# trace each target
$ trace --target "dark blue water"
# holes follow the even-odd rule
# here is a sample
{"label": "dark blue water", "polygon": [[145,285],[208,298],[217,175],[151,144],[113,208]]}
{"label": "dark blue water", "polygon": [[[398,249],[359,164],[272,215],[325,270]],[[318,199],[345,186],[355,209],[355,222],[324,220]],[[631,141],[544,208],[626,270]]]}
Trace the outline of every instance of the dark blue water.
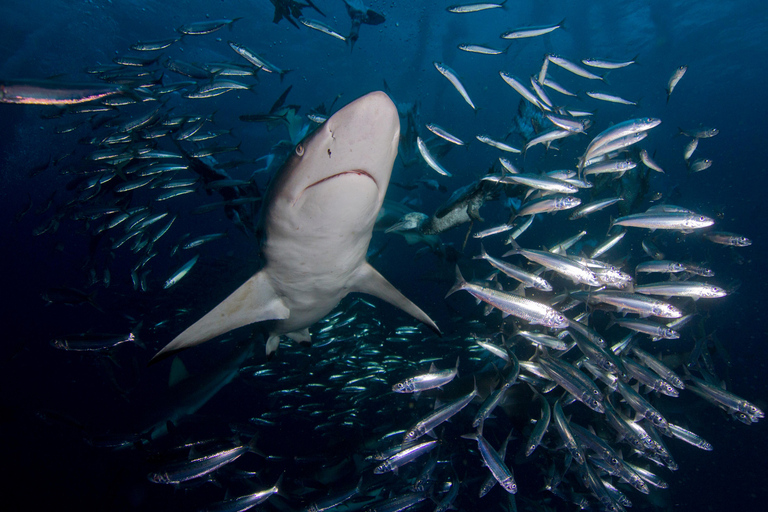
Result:
{"label": "dark blue water", "polygon": [[[427,367],[414,366],[422,357],[440,357],[442,369],[462,355],[470,388],[472,373],[484,369],[469,362],[463,336],[478,328],[470,318],[497,327],[499,316],[484,317],[467,295],[442,299],[453,281],[454,262],[480,277],[491,270],[469,259],[480,251],[472,237],[460,257],[467,224],[441,235],[450,256],[419,252],[400,237],[376,232],[370,247],[383,250],[373,265],[440,325],[448,340],[429,337],[421,346],[384,341],[398,326],[415,324],[408,316],[377,300],[375,310],[346,298],[340,308],[372,328],[369,336],[339,340],[333,349],[284,344],[276,359],[263,367],[275,369],[271,377],[234,379],[194,415],[189,433],[120,450],[88,445],[88,437],[137,433],[164,402],[170,363],[146,367],[148,358],[260,268],[256,238],[238,228],[222,209],[195,216],[193,208],[222,199],[202,191],[169,201],[167,209],[179,219],[155,248],[159,254],[146,266],[148,291],[135,290],[129,273],[138,256],[93,235],[94,224],[73,218],[78,163],[92,150],[78,141],[107,133],[86,121],[67,134],[56,131],[88,116],[51,118],[57,107],[0,104],[0,212],[3,228],[3,340],[0,399],[5,510],[76,507],[82,510],[195,510],[249,487],[227,479],[182,491],[147,481],[159,454],[191,438],[229,437],[228,424],[270,413],[277,426],[260,430],[258,447],[274,459],[245,455],[241,467],[258,472],[253,485],[264,489],[285,473],[285,496],[262,506],[266,509],[299,510],[325,491],[353,487],[362,473],[381,498],[398,491],[413,473],[377,480],[356,465],[374,440],[389,431],[408,427],[431,407],[419,401],[416,414],[407,398],[374,386],[356,405],[355,421],[318,434],[315,426],[328,420],[296,412],[301,404],[318,402],[341,411],[347,398],[329,393],[288,399],[274,392],[298,386],[280,375],[312,374],[308,381],[329,385],[359,344],[373,343],[385,354],[401,355],[414,365],[383,377],[390,383]],[[0,79],[59,77],[70,82],[94,81],[85,68],[109,64],[137,41],[170,38],[181,24],[211,19],[243,17],[231,27],[204,36],[188,36],[162,53],[188,62],[244,62],[226,45],[229,39],[249,47],[288,72],[283,79],[261,72],[255,88],[197,101],[172,94],[164,108],[176,115],[215,115],[215,127],[234,130],[226,145],[242,141],[241,154],[224,158],[253,159],[269,154],[279,141],[289,139],[285,127],[240,122],[238,115],[265,113],[290,84],[286,104],[300,105],[300,116],[340,95],[334,110],[368,92],[384,88],[402,109],[418,105],[418,134],[428,136],[424,123],[434,122],[468,141],[483,133],[502,140],[509,131],[521,98],[497,76],[500,69],[524,79],[538,71],[545,53],[557,53],[576,62],[587,57],[622,60],[637,56],[637,65],[611,72],[597,88],[639,102],[638,108],[597,102],[583,95],[594,85],[550,64],[550,72],[565,87],[581,93],[568,107],[596,112],[592,136],[616,122],[649,115],[663,120],[643,143],[667,173],[651,175],[649,187],[671,201],[716,219],[716,228],[749,236],[754,245],[746,248],[717,247],[695,236],[660,234],[655,242],[671,257],[703,263],[716,271],[716,283],[736,290],[726,298],[697,304],[700,321],[676,342],[663,342],[668,353],[690,353],[694,336],[715,333],[727,352],[713,348],[717,374],[731,391],[766,409],[765,290],[765,170],[766,8],[763,2],[596,2],[575,6],[572,2],[508,1],[507,8],[462,15],[444,11],[451,2],[369,2],[387,20],[379,26],[362,25],[354,50],[338,39],[286,22],[272,23],[273,7],[267,0],[207,2],[32,2],[7,1],[0,9]],[[765,501],[765,422],[746,426],[688,392],[678,399],[659,400],[664,413],[714,444],[714,452],[703,452],[676,440],[667,441],[681,469],[659,470],[670,487],[646,496],[627,490],[637,510],[757,510]],[[388,200],[408,200],[412,209],[431,214],[458,188],[481,178],[502,153],[475,141],[439,158],[455,176],[443,178],[425,166],[415,151],[396,161],[391,181],[409,184],[422,177],[438,181],[448,192],[390,187]],[[443,450],[465,481],[457,506],[464,510],[497,509],[507,499],[499,489],[479,502],[475,497],[485,469],[460,435],[468,432],[471,415],[446,427]],[[520,487],[517,503],[520,510],[573,510],[577,508],[541,491],[559,440],[550,427],[548,453],[528,461],[509,453]],[[606,212],[577,226],[562,213],[536,220],[521,242],[525,247],[549,246],[587,227],[589,244],[599,243],[610,221]],[[56,350],[49,342],[59,335],[89,332],[137,332],[146,347],[120,346],[109,356]],[[589,139],[583,136],[553,154],[538,147],[511,160],[531,172],[573,167]],[[513,42],[505,55],[489,56],[462,52],[456,45],[466,43],[505,47],[498,34],[517,26],[553,24],[565,17],[565,28],[542,37]],[[200,262],[180,284],[163,291],[163,282],[195,252],[170,253],[181,237],[224,232],[228,236],[200,247]],[[717,137],[701,140],[695,157],[713,159],[712,168],[689,175],[681,155],[687,139],[676,132],[701,125],[720,129]],[[234,343],[212,341],[181,356],[192,374],[205,374],[228,355]],[[323,21],[346,36],[351,21],[341,0],[316,0],[326,17],[306,8],[303,15]],[[47,305],[40,295],[62,286],[92,294],[92,303]],[[455,69],[479,110],[475,113],[432,65],[437,60]],[[633,231],[611,257],[642,261],[641,235]],[[539,418],[535,403],[510,415],[519,447],[530,429],[523,417]],[[507,220],[510,211],[496,200],[483,207],[484,229]],[[343,473],[323,480],[314,457],[345,463]],[[689,66],[667,105],[664,88],[674,68]],[[233,178],[247,180],[262,164],[249,163],[228,171]],[[129,119],[157,107],[153,104],[122,108],[119,119]],[[507,248],[500,237],[485,240],[489,253],[499,255]],[[155,64],[164,84],[188,79]],[[495,425],[489,436],[498,447],[511,425]],[[37,236],[32,234],[56,217],[59,229]],[[257,337],[253,364],[264,364],[261,338]],[[271,176],[260,172],[253,181],[262,193]],[[328,352],[341,359],[331,369],[322,365]],[[136,193],[134,205],[145,204],[150,197]],[[507,142],[520,147],[524,142],[515,134]]]}

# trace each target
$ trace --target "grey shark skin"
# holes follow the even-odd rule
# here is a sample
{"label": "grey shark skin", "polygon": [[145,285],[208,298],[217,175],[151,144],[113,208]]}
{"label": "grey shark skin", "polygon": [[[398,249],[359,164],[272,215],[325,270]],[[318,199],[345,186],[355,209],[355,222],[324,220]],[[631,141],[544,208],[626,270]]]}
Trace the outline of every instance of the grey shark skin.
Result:
{"label": "grey shark skin", "polygon": [[309,327],[326,315],[350,292],[361,292],[376,296],[403,310],[439,333],[437,326],[425,313],[396,289],[367,262],[365,258],[375,222],[385,196],[399,142],[400,125],[396,107],[384,92],[373,92],[356,100],[340,110],[300,143],[274,178],[266,196],[262,218],[265,239],[262,245],[265,266],[216,307],[176,337],[153,358],[154,362],[179,350],[194,346],[239,327],[266,320],[276,320],[270,327],[266,350],[268,355],[277,350],[280,334],[298,341],[310,341]]}

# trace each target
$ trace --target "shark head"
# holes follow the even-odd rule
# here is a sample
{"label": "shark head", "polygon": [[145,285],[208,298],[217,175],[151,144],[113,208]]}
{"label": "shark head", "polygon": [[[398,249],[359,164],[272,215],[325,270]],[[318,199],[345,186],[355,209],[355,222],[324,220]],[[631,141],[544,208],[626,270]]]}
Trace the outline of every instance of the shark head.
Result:
{"label": "shark head", "polygon": [[[295,227],[300,225],[302,230],[313,229],[324,231],[330,226],[339,231],[370,231],[385,196],[399,143],[400,125],[396,107],[384,92],[373,92],[354,101],[337,112],[314,132],[297,145],[281,173],[271,187],[271,199],[281,205],[280,214],[296,220],[288,223]],[[317,226],[311,221],[317,219]]]}

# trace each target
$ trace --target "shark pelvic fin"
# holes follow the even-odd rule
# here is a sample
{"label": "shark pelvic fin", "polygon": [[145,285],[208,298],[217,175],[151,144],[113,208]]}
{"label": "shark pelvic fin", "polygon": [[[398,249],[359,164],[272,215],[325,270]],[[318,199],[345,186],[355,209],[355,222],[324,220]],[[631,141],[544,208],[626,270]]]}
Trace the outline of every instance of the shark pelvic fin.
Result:
{"label": "shark pelvic fin", "polygon": [[266,320],[278,320],[288,318],[290,312],[288,308],[276,293],[266,273],[262,271],[254,275],[212,310],[180,334],[152,358],[150,365],[180,350],[194,346],[239,327]]}
{"label": "shark pelvic fin", "polygon": [[400,292],[369,264],[367,262],[358,268],[357,275],[351,291],[359,292],[369,294],[379,298],[402,310],[428,326],[437,333],[443,335],[438,327],[432,319],[417,306],[407,298]]}

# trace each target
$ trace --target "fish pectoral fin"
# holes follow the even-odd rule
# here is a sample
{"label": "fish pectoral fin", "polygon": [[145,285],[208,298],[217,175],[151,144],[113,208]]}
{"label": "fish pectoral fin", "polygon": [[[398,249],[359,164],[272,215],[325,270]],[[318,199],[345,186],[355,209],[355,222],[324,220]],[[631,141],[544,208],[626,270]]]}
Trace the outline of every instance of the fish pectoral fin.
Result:
{"label": "fish pectoral fin", "polygon": [[277,320],[289,318],[290,311],[275,291],[266,273],[262,271],[254,275],[212,310],[180,334],[152,358],[150,365],[180,350],[194,346],[220,335],[240,327],[264,320]]}
{"label": "fish pectoral fin", "polygon": [[359,292],[369,294],[379,298],[389,303],[414,317],[428,326],[438,334],[442,334],[433,320],[417,306],[401,293],[368,263],[364,263],[358,269],[351,286],[351,291]]}

